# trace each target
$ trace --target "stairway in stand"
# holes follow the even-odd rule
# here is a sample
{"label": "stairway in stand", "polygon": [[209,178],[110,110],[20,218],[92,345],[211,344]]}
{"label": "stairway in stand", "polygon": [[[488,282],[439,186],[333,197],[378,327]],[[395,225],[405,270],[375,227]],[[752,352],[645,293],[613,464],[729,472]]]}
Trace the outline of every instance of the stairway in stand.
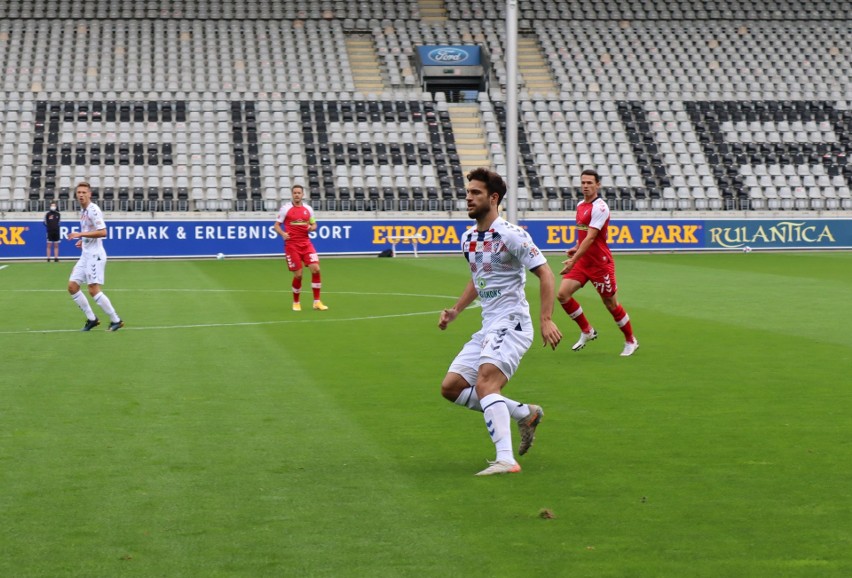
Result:
{"label": "stairway in stand", "polygon": [[448,110],[453,129],[459,162],[465,175],[471,170],[478,167],[491,167],[491,161],[488,155],[488,144],[485,139],[479,105],[475,103],[448,103]]}
{"label": "stairway in stand", "polygon": [[382,92],[385,88],[373,40],[371,36],[367,34],[346,35],[346,47],[349,58],[355,89],[365,94],[377,94]]}
{"label": "stairway in stand", "polygon": [[554,78],[549,66],[543,54],[538,40],[532,35],[518,35],[518,46],[517,65],[519,74],[529,95],[538,94],[542,96],[556,95],[559,89],[554,82]]}
{"label": "stairway in stand", "polygon": [[443,0],[419,0],[418,4],[420,15],[420,20],[423,22],[446,22],[447,18],[445,5]]}

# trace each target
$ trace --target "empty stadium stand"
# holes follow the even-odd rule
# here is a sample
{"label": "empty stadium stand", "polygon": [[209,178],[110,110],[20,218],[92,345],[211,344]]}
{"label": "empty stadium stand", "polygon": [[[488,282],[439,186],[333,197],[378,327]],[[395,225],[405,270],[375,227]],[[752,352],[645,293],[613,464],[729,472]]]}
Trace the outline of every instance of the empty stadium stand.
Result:
{"label": "empty stadium stand", "polygon": [[[274,211],[296,182],[304,185],[315,208],[327,211],[463,211],[465,162],[461,131],[452,121],[455,95],[423,93],[413,53],[422,44],[479,44],[490,54],[489,89],[476,97],[481,139],[491,165],[507,174],[506,123],[518,124],[518,205],[524,211],[567,211],[577,206],[579,172],[593,166],[603,175],[604,195],[616,211],[852,210],[852,13],[845,2],[740,2],[575,0],[535,0],[522,4],[519,15],[520,36],[539,48],[555,91],[531,80],[542,71],[520,70],[519,116],[506,118],[505,2],[494,0],[444,0],[444,16],[422,17],[418,1],[141,0],[136,2],[34,0],[0,4],[0,212],[42,211],[52,199],[69,208],[74,182],[88,178],[106,211]],[[370,39],[382,90],[361,90],[346,40],[353,37]]]}

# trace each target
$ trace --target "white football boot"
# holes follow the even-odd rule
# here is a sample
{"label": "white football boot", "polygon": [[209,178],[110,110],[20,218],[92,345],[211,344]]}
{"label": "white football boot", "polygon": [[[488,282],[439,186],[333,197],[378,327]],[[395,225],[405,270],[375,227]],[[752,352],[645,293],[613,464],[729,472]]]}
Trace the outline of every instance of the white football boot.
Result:
{"label": "white football boot", "polygon": [[589,333],[582,332],[579,340],[572,347],[572,351],[578,351],[585,347],[587,342],[595,340],[599,335],[593,327]]}
{"label": "white football boot", "polygon": [[631,356],[639,347],[639,343],[635,336],[633,342],[625,342],[624,349],[620,355],[624,357]]}
{"label": "white football boot", "polygon": [[512,464],[505,461],[488,461],[489,465],[487,468],[474,475],[479,476],[485,476],[510,473],[517,473],[521,471],[521,466],[516,463]]}

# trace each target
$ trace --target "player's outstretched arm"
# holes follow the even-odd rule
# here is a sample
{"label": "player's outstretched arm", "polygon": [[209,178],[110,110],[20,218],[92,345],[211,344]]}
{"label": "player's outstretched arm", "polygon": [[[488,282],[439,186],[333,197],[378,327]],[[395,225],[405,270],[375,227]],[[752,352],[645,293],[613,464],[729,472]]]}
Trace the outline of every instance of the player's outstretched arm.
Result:
{"label": "player's outstretched arm", "polygon": [[553,273],[549,266],[546,263],[536,268],[531,271],[539,278],[540,286],[540,328],[543,341],[543,346],[550,346],[554,351],[561,341],[562,337],[560,330],[552,320],[553,306],[555,298],[555,281]]}
{"label": "player's outstretched arm", "polygon": [[454,306],[443,310],[440,315],[438,325],[441,330],[445,330],[449,323],[455,320],[459,313],[472,303],[477,298],[477,292],[471,279],[466,286],[462,294]]}

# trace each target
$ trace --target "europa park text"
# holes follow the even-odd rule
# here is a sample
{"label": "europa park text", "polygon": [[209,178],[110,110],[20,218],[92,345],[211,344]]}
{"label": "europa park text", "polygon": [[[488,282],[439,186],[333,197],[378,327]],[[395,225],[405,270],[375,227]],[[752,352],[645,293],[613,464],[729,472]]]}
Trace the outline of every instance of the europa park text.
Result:
{"label": "europa park text", "polygon": [[[634,226],[632,231],[629,225],[610,224],[608,228],[608,244],[624,244],[646,243],[655,244],[693,244],[698,245],[700,242],[695,233],[700,229],[700,225],[642,225]],[[547,245],[573,244],[577,242],[577,225],[548,225],[547,230]],[[639,240],[635,239],[638,234]]]}

